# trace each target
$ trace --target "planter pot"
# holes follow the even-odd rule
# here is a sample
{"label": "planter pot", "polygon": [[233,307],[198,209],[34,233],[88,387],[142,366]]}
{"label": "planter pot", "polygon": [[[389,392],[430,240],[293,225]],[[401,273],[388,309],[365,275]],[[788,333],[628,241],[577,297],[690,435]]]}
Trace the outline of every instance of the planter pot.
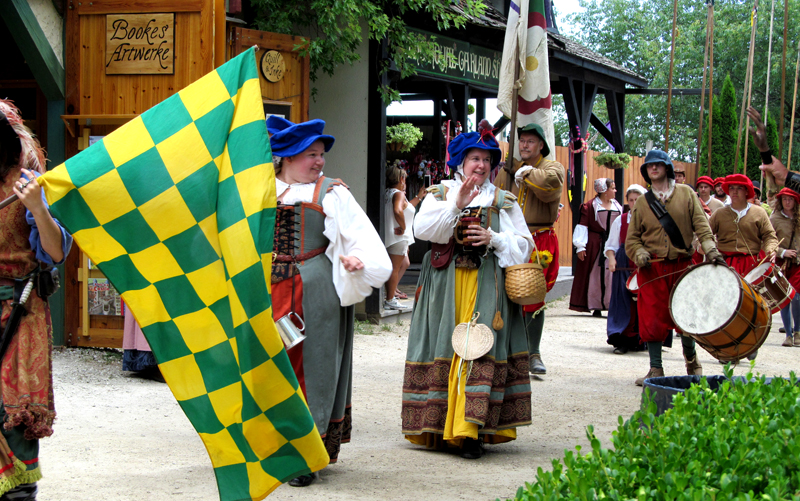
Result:
{"label": "planter pot", "polygon": [[[661,415],[669,409],[673,407],[672,401],[674,396],[685,391],[693,384],[699,384],[701,377],[707,380],[710,390],[716,392],[719,388],[727,379],[725,376],[716,375],[718,376],[684,376],[652,378],[645,380],[644,387],[650,390],[652,400],[656,403],[657,409],[656,416]],[[734,376],[731,381],[747,381],[743,376]],[[766,378],[768,384],[773,378],[771,377]]]}

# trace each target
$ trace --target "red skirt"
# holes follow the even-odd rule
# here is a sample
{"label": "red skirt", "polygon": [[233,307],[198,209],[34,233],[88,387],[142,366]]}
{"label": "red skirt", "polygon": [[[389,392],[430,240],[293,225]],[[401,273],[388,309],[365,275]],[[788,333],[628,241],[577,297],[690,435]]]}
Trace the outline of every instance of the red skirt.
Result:
{"label": "red skirt", "polygon": [[[559,268],[559,246],[557,236],[553,228],[549,228],[532,234],[533,240],[538,251],[546,251],[552,254],[552,259],[549,265],[544,270],[544,274],[546,282],[546,290],[549,292],[554,286],[558,276]],[[544,302],[536,304],[523,306],[524,312],[536,312],[544,306]],[[533,263],[537,261],[532,257],[529,262]]]}
{"label": "red skirt", "polygon": [[[271,293],[273,319],[276,321],[291,312],[292,308],[292,283],[294,280],[294,311],[302,318],[304,317],[302,304],[303,292],[303,285],[300,275],[295,275],[294,277],[272,284],[272,295]],[[307,398],[304,378],[303,361],[303,341],[287,351],[290,361],[303,392]]]}
{"label": "red skirt", "polygon": [[669,304],[670,294],[676,283],[691,263],[691,257],[677,260],[656,262],[645,268],[639,268],[638,273],[639,290],[638,294],[637,309],[639,324],[639,334],[642,341],[647,342],[664,342],[672,329],[679,331],[676,327],[669,312]]}

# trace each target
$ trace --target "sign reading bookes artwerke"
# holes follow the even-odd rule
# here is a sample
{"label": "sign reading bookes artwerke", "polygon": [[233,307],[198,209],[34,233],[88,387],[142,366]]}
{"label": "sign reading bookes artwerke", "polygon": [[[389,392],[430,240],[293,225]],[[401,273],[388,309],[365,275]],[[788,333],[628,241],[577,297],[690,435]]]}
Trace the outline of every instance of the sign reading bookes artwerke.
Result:
{"label": "sign reading bookes artwerke", "polygon": [[132,74],[174,74],[174,25],[175,17],[173,13],[159,13],[157,14],[112,14],[106,16],[106,39],[105,66],[107,75]]}

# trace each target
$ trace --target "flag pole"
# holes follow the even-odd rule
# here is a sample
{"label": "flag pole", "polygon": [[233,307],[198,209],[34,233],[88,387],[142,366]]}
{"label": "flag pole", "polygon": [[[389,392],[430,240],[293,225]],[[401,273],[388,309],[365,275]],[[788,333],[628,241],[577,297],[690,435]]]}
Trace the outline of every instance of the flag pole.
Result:
{"label": "flag pole", "polygon": [[518,106],[518,87],[517,82],[519,78],[520,70],[519,60],[520,56],[519,40],[517,39],[515,54],[514,86],[512,93],[512,106],[509,139],[508,161],[506,161],[504,168],[507,173],[504,188],[507,192],[512,186],[511,181],[513,174],[514,151],[516,132],[516,126]]}
{"label": "flag pole", "polygon": [[12,203],[18,199],[18,196],[15,194],[13,194],[1,202],[0,203],[0,210],[4,208]]}

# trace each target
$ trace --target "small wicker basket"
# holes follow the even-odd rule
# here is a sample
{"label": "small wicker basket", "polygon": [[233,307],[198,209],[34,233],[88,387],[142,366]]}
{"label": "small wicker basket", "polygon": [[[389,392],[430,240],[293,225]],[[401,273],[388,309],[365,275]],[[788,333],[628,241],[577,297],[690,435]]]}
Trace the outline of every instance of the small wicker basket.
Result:
{"label": "small wicker basket", "polygon": [[512,302],[522,305],[529,305],[544,302],[545,297],[547,292],[545,279],[542,265],[535,263],[528,263],[505,268],[505,287],[507,295]]}

